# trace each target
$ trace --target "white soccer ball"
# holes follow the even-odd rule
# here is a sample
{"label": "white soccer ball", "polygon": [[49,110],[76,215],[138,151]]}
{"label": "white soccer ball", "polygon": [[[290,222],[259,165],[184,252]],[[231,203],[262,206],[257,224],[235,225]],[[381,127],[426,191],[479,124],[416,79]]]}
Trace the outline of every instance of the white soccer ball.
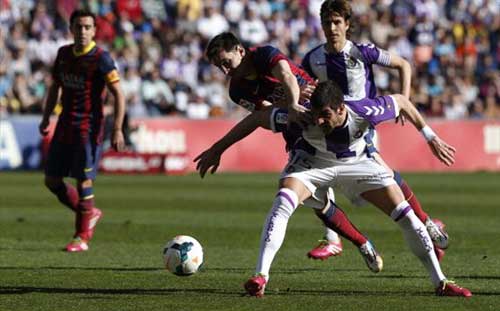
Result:
{"label": "white soccer ball", "polygon": [[192,237],[184,235],[178,235],[166,244],[163,250],[163,256],[166,269],[176,275],[181,276],[188,276],[197,272],[203,262],[203,250],[201,245],[197,240]]}

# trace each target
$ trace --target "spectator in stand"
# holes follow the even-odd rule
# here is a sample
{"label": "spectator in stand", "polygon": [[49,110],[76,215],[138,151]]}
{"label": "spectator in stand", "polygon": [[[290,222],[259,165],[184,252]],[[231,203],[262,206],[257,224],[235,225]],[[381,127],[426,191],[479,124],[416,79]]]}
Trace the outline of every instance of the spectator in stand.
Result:
{"label": "spectator in stand", "polygon": [[[193,93],[202,83],[206,64],[201,52],[210,38],[217,33],[229,29],[240,34],[250,44],[267,43],[277,47],[296,62],[300,62],[305,50],[323,40],[318,13],[322,0],[244,0],[240,1],[230,0],[167,0],[163,1],[149,0],[138,1],[120,0],[58,0],[53,2],[29,0],[2,0],[0,4],[0,59],[9,56],[7,76],[0,76],[5,86],[14,81],[14,72],[24,72],[27,81],[37,80],[36,90],[29,83],[31,95],[37,97],[48,88],[40,87],[36,71],[30,69],[40,61],[48,65],[55,59],[55,50],[71,41],[67,28],[69,14],[78,7],[90,8],[97,16],[99,27],[97,43],[106,47],[112,55],[116,55],[118,69],[133,67],[139,70],[143,81],[146,77],[142,74],[160,68],[161,76],[177,88],[173,91],[181,101],[179,105],[184,112]],[[353,17],[358,23],[352,30],[352,39],[357,42],[374,42],[409,61],[414,68],[412,101],[426,108],[421,112],[436,115],[432,111],[442,111],[444,107],[435,107],[443,103],[451,104],[444,97],[435,102],[429,94],[417,94],[418,90],[428,92],[426,84],[420,88],[418,80],[427,80],[427,76],[435,76],[436,81],[444,81],[439,86],[445,95],[458,86],[453,81],[469,79],[472,86],[463,97],[468,111],[472,111],[477,99],[483,102],[486,117],[496,115],[487,103],[500,100],[500,94],[490,73],[497,71],[500,63],[500,7],[497,0],[465,1],[421,0],[417,1],[401,0],[394,1],[352,0]],[[377,72],[379,94],[397,93],[399,87],[392,72]],[[212,105],[211,95],[203,95],[204,101]],[[227,116],[233,115],[234,110],[224,110]],[[492,95],[484,90],[494,88]],[[224,80],[219,82],[221,87],[226,87]],[[224,106],[228,106],[229,99],[225,98]],[[16,113],[28,113],[19,108]]]}
{"label": "spectator in stand", "polygon": [[127,110],[128,116],[132,118],[139,117],[145,117],[149,114],[142,100],[141,94],[142,86],[143,81],[139,75],[137,69],[134,67],[125,67],[124,71],[124,75],[122,79],[122,86],[123,92],[127,106]]}
{"label": "spectator in stand", "polygon": [[159,70],[155,68],[150,72],[146,72],[145,77],[147,78],[143,82],[141,92],[143,101],[150,116],[159,116],[165,114],[169,114],[175,112],[174,97],[172,91],[167,83],[161,78]]}

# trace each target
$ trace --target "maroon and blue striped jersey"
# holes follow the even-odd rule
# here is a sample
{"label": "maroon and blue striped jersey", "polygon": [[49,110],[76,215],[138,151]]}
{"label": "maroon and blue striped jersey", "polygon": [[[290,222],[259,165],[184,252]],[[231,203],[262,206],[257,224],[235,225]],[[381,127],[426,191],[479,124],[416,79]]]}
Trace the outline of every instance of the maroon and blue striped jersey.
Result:
{"label": "maroon and blue striped jersey", "polygon": [[236,78],[231,79],[229,90],[229,94],[232,101],[250,111],[259,110],[264,106],[263,102],[267,101],[273,104],[278,104],[282,103],[285,97],[285,93],[280,81],[272,76],[271,72],[273,67],[281,60],[287,61],[299,85],[300,86],[314,81],[306,72],[288,58],[276,48],[269,46],[253,47],[247,51],[252,59],[257,73],[254,77]]}
{"label": "maroon and blue striped jersey", "polygon": [[64,46],[59,49],[52,72],[53,79],[62,89],[61,103],[62,109],[53,138],[60,142],[69,144],[90,142],[101,143],[103,138],[103,105],[106,94],[106,83],[113,83],[120,80],[113,60],[109,53],[98,47],[93,43],[80,53],[74,51],[73,44]]}

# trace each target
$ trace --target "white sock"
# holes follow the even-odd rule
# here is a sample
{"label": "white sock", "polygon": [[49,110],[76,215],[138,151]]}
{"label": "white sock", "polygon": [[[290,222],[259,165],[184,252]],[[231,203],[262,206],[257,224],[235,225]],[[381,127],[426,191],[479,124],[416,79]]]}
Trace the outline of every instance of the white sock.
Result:
{"label": "white sock", "polygon": [[268,280],[270,267],[275,256],[284,241],[288,220],[298,205],[298,196],[292,190],[285,188],[281,188],[274,200],[272,208],[268,214],[265,222],[261,236],[260,250],[257,264],[256,273],[259,274],[263,274]]}
{"label": "white sock", "polygon": [[433,284],[435,287],[439,286],[439,283],[446,278],[441,270],[439,262],[435,254],[433,244],[424,224],[420,221],[406,201],[404,201],[395,208],[391,214],[391,216],[399,225],[402,228],[404,237],[410,249],[420,260],[429,273]]}
{"label": "white sock", "polygon": [[337,242],[337,244],[340,240],[340,238],[338,234],[333,230],[327,227],[325,227],[325,239],[330,242]]}

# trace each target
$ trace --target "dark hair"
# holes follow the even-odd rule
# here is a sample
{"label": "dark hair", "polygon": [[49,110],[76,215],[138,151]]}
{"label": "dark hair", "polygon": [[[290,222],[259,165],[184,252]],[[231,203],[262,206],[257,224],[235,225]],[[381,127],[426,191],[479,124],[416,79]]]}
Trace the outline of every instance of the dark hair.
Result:
{"label": "dark hair", "polygon": [[335,109],[339,107],[344,101],[343,97],[343,93],[339,86],[335,82],[331,80],[327,80],[319,83],[311,97],[310,101],[313,109],[320,110],[328,106]]}
{"label": "dark hair", "polygon": [[352,9],[350,3],[346,0],[326,0],[321,4],[320,15],[321,20],[330,16],[333,14],[336,14],[344,18],[347,23],[348,21],[350,26],[347,32],[347,38],[350,35],[352,26],[350,20],[352,13]]}
{"label": "dark hair", "polygon": [[93,19],[94,27],[96,24],[96,18],[95,14],[88,10],[82,9],[78,10],[73,11],[70,17],[70,27],[71,27],[77,18],[84,17],[90,17]]}
{"label": "dark hair", "polygon": [[210,63],[214,58],[222,49],[228,52],[235,48],[235,46],[242,45],[238,38],[234,34],[230,32],[224,32],[217,35],[210,40],[205,51],[205,54]]}

